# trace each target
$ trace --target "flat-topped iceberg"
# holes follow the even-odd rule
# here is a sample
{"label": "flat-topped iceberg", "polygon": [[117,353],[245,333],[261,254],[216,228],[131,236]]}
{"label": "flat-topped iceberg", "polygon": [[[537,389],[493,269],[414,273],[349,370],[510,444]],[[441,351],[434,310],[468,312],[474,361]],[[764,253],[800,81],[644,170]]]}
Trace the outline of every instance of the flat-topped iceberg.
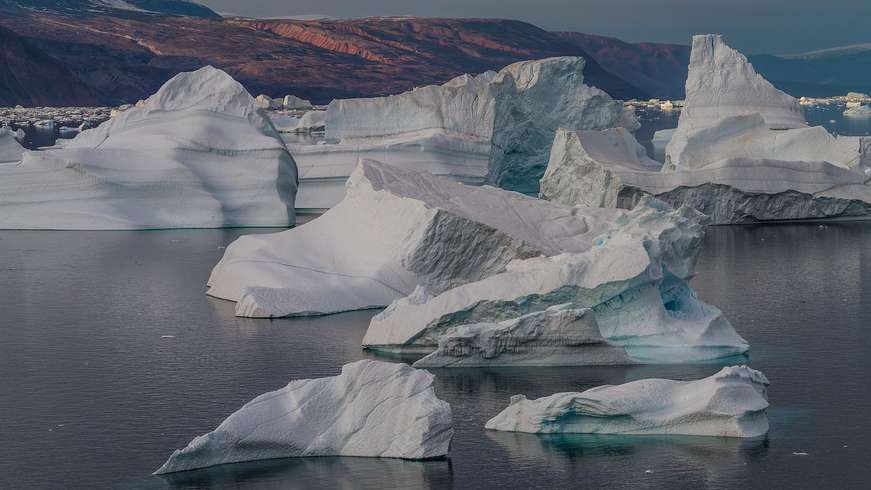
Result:
{"label": "flat-topped iceberg", "polygon": [[[526,335],[523,324],[536,317],[523,318],[513,325],[509,320],[543,311],[554,306],[568,304],[574,309],[591,309],[592,317],[569,328],[595,346],[601,338],[625,351],[620,362],[655,363],[700,361],[740,355],[748,350],[748,346],[718,309],[699,300],[685,281],[692,275],[704,232],[703,216],[686,206],[676,210],[661,202],[646,197],[632,210],[617,217],[590,249],[581,252],[514,260],[506,266],[505,271],[434,294],[420,286],[414,294],[396,301],[372,319],[363,341],[363,346],[377,351],[426,353],[436,351],[435,357],[422,361],[422,365],[461,365],[465,357],[474,363],[489,356],[497,364],[504,362],[489,354],[481,355],[493,335],[508,334],[505,342],[524,343],[509,337]],[[592,356],[586,361],[583,341],[574,348],[577,358],[571,364],[604,363]],[[469,344],[470,349],[456,348],[458,342]],[[591,333],[596,325],[600,335]],[[573,339],[563,345],[572,346]]]}
{"label": "flat-topped iceberg", "polygon": [[524,395],[515,395],[506,409],[487,422],[486,428],[493,430],[532,433],[575,433],[648,435],[653,434],[737,437],[745,438],[762,436],[768,432],[769,425],[766,413],[768,380],[762,373],[745,366],[726,367],[710,377],[694,381],[677,381],[662,379],[646,379],[615,386],[601,386],[578,393],[560,393],[530,401]]}
{"label": "flat-topped iceberg", "polygon": [[796,100],[776,89],[756,73],[743,55],[725,45],[720,36],[707,35],[694,38],[686,105],[675,131],[657,133],[659,146],[668,137],[664,166],[657,171],[632,135],[618,130],[590,131],[557,131],[546,172],[541,183],[541,197],[569,205],[576,204],[609,207],[632,208],[643,195],[652,195],[675,206],[689,205],[710,216],[713,224],[723,224],[821,218],[855,219],[871,217],[871,137],[835,137],[821,127],[807,127]]}
{"label": "flat-topped iceberg", "polygon": [[15,163],[20,161],[25,150],[16,139],[16,132],[14,132],[8,128],[0,128],[0,164],[6,164]]}
{"label": "flat-topped iceberg", "polygon": [[419,284],[436,292],[501,272],[512,259],[584,251],[593,246],[593,239],[603,232],[621,211],[601,209],[579,210],[492,187],[468,186],[421,171],[405,169],[373,161],[362,161],[347,182],[347,194],[342,202],[322,216],[295,229],[271,235],[244,236],[230,245],[209,278],[209,295],[238,302],[236,312],[239,316],[272,317],[319,314],[385,306],[412,293]]}
{"label": "flat-topped iceberg", "polygon": [[398,95],[375,98],[335,100],[329,104],[325,123],[326,133],[323,144],[290,145],[300,167],[301,187],[298,209],[322,210],[338,203],[343,195],[343,183],[360,158],[370,158],[401,167],[424,170],[470,184],[491,183],[504,188],[534,193],[545,167],[554,131],[559,127],[578,129],[601,129],[623,125],[633,130],[639,127],[636,118],[602,90],[583,84],[584,59],[576,57],[558,57],[514,63],[497,72],[490,71],[476,76],[462,75],[442,85],[421,87]]}
{"label": "flat-topped iceberg", "polygon": [[162,474],[246,461],[294,457],[331,456],[348,456],[414,459],[431,459],[447,455],[453,434],[451,410],[450,405],[436,397],[433,388],[434,377],[427,372],[399,364],[362,360],[344,366],[340,375],[333,377],[292,381],[285,388],[258,396],[226,419],[212,432],[195,438],[184,449],[176,450],[154,474]]}
{"label": "flat-topped iceberg", "polygon": [[47,229],[103,229],[204,228],[236,226],[288,226],[294,223],[294,201],[297,183],[297,170],[293,159],[279,136],[245,89],[223,71],[205,66],[198,71],[176,75],[147,100],[92,129],[84,131],[58,149],[25,153],[19,166],[0,166],[0,228]]}

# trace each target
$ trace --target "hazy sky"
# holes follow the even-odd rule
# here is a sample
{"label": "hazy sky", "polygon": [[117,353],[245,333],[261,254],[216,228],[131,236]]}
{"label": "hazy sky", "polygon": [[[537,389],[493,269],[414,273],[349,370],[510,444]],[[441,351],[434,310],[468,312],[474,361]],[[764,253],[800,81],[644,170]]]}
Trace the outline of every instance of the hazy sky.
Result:
{"label": "hazy sky", "polygon": [[340,17],[355,17],[389,15],[510,18],[524,20],[550,30],[572,30],[614,36],[630,41],[655,41],[688,44],[691,34],[714,32],[725,34],[734,46],[749,53],[795,53],[836,46],[871,42],[871,0],[198,0],[218,11],[261,17],[318,14]]}

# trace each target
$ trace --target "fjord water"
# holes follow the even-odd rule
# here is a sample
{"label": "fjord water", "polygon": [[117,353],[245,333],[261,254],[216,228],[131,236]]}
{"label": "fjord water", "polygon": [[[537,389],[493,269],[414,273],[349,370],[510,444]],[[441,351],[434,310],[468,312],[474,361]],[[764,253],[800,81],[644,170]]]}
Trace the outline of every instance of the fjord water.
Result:
{"label": "fjord water", "polygon": [[871,400],[871,223],[748,226],[709,229],[693,286],[705,300],[721,307],[751,345],[750,364],[770,377],[771,431],[767,437],[752,440],[694,437],[548,436],[488,432],[482,426],[520,392],[533,397],[650,377],[693,379],[716,373],[718,364],[635,367],[436,370],[438,395],[453,405],[456,434],[450,459],[426,463],[358,458],[326,458],[279,460],[226,466],[165,477],[149,476],[174,450],[213,428],[252,397],[283,386],[291,379],[336,375],[342,364],[369,356],[358,347],[373,311],[303,319],[259,320],[234,318],[233,304],[204,296],[204,282],[226,246],[241,234],[273,230],[193,230],[133,232],[64,232],[0,231],[0,488],[448,488],[520,487],[525,488],[862,488],[870,478],[871,428],[867,415]]}

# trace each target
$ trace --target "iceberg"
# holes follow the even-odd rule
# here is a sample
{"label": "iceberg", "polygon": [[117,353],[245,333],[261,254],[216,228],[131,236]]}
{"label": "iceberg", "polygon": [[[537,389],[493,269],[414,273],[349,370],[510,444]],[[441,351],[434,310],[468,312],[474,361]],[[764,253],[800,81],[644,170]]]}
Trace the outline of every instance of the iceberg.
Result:
{"label": "iceberg", "polygon": [[324,129],[326,118],[326,112],[321,110],[310,110],[299,116],[280,113],[273,113],[268,116],[275,127],[279,132],[286,133],[307,133]]}
{"label": "iceberg", "polygon": [[[621,125],[633,130],[639,126],[633,113],[599,89],[585,85],[583,75],[584,59],[576,57],[558,57],[514,63],[497,72],[489,71],[476,76],[462,75],[439,86],[427,86],[389,97],[335,100],[327,107],[325,145],[291,145],[291,150],[300,165],[301,189],[297,207],[302,210],[321,210],[331,207],[341,200],[344,182],[360,158],[370,158],[397,166],[424,170],[470,184],[489,183],[512,190],[534,193],[545,167],[554,131],[560,126],[575,129],[602,129]],[[308,192],[309,185],[317,191]]]}
{"label": "iceberg", "polygon": [[362,360],[344,366],[340,375],[332,377],[291,381],[285,388],[258,396],[228,417],[213,432],[194,438],[184,449],[176,450],[154,474],[163,474],[247,461],[292,457],[345,456],[396,458],[420,460],[447,456],[453,434],[452,419],[450,405],[436,397],[433,387],[434,378],[430,373],[401,364]]}
{"label": "iceberg", "polygon": [[501,272],[512,259],[585,251],[622,211],[601,209],[581,210],[486,186],[468,186],[424,172],[363,160],[347,181],[347,192],[343,201],[320,217],[294,229],[270,235],[243,236],[230,245],[210,276],[208,295],[237,302],[236,315],[250,317],[276,317],[321,314],[385,306],[410,294],[420,285],[436,292]]}
{"label": "iceberg", "polygon": [[678,130],[706,127],[715,124],[724,117],[760,113],[769,128],[776,129],[802,128],[807,125],[798,100],[776,88],[756,71],[744,55],[727,45],[721,35],[708,34],[693,36],[686,88],[685,104],[679,119]]}
{"label": "iceberg", "polygon": [[486,423],[486,428],[491,430],[545,434],[562,433],[623,434],[647,435],[656,434],[749,438],[762,436],[768,432],[769,426],[766,410],[769,406],[767,398],[768,379],[760,372],[745,366],[730,366],[707,378],[693,381],[678,381],[662,379],[645,379],[615,386],[601,386],[578,393],[560,393],[530,401],[523,395],[512,396],[508,407]]}
{"label": "iceberg", "polygon": [[[774,88],[756,73],[744,57],[727,46],[719,35],[695,36],[687,90],[687,104],[674,131],[657,133],[658,145],[668,138],[664,165],[657,171],[631,134],[615,130],[557,131],[546,171],[541,183],[541,197],[565,204],[625,208],[630,209],[645,195],[653,196],[674,206],[688,205],[710,216],[712,225],[805,219],[863,219],[871,215],[871,137],[834,137],[822,127],[807,127],[794,99]],[[749,103],[742,105],[740,94],[745,94]]]}
{"label": "iceberg", "polygon": [[282,105],[285,109],[294,110],[309,110],[313,107],[312,103],[308,100],[292,95],[286,95],[283,99]]}
{"label": "iceberg", "polygon": [[[625,350],[627,363],[674,363],[717,359],[742,355],[749,347],[718,309],[699,300],[686,282],[693,274],[695,262],[704,233],[704,217],[688,207],[675,208],[651,198],[643,198],[633,210],[619,215],[587,251],[512,260],[500,273],[432,294],[423,285],[407,298],[399,299],[373,318],[363,340],[364,347],[375,351],[397,353],[437,353],[434,357],[422,361],[421,365],[461,365],[464,357],[493,359],[495,365],[503,362],[488,349],[493,337],[506,336],[494,342],[523,343],[517,337],[526,336],[524,322],[540,320],[525,316],[567,303],[574,309],[591,309],[591,318],[567,328],[592,344],[602,344],[592,325],[597,325],[600,338]],[[603,362],[592,356],[587,361],[582,340],[573,364],[618,363],[619,349],[609,349],[618,356]],[[542,342],[570,346],[576,341],[556,342],[545,338]],[[557,322],[549,328],[559,331],[562,327]],[[470,347],[456,348],[459,342]],[[509,320],[519,318],[513,326]],[[545,312],[544,323],[550,322]]]}
{"label": "iceberg", "polygon": [[25,152],[20,165],[0,167],[0,229],[104,229],[205,228],[239,226],[289,226],[295,221],[294,205],[297,183],[297,171],[294,160],[272,125],[242,86],[221,70],[205,67],[193,72],[179,74],[167,82],[141,106],[133,107],[93,129],[85,130],[58,149]]}
{"label": "iceberg", "polygon": [[858,106],[846,109],[842,114],[847,117],[862,118],[871,118],[871,106],[867,105],[858,105]]}
{"label": "iceberg", "polygon": [[7,128],[0,128],[0,165],[7,164],[16,163],[20,161],[25,150],[16,139],[17,133]]}
{"label": "iceberg", "polygon": [[[556,135],[549,165],[541,185],[543,198],[567,205],[580,205],[632,209],[643,196],[653,196],[674,206],[688,205],[709,216],[712,224],[721,225],[725,224],[819,218],[863,218],[871,215],[871,186],[867,185],[869,176],[855,168],[845,168],[846,158],[840,166],[824,161],[794,161],[738,157],[728,158],[700,167],[669,172],[657,171],[643,163],[648,161],[640,152],[641,148],[631,135],[627,134],[616,137],[617,131],[560,131]],[[699,151],[707,151],[703,145]]]}

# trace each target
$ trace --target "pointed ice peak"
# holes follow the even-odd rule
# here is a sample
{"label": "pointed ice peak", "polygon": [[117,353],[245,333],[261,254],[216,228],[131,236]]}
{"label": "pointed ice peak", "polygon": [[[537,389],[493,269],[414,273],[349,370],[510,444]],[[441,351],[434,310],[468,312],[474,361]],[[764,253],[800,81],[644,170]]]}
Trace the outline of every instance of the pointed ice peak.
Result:
{"label": "pointed ice peak", "polygon": [[768,126],[773,129],[787,129],[807,126],[806,122],[796,99],[778,89],[756,72],[744,55],[727,45],[721,35],[708,34],[694,36],[686,86],[686,105],[680,117],[679,129],[709,126],[724,117],[756,113],[761,114]]}

